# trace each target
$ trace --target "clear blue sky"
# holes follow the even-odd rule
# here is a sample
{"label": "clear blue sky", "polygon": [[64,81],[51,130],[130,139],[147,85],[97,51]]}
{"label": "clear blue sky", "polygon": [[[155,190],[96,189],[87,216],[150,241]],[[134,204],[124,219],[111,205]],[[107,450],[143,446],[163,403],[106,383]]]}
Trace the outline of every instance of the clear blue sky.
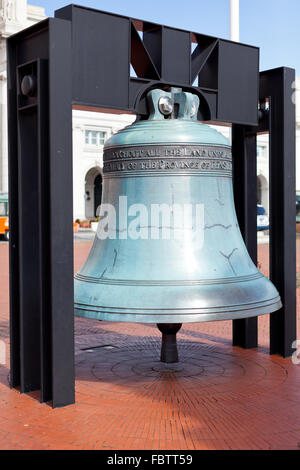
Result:
{"label": "clear blue sky", "polygon": [[[240,0],[240,42],[259,46],[261,50],[261,70],[283,66],[295,67],[300,76],[300,0]],[[77,4],[134,17],[223,38],[229,38],[229,0],[148,0],[78,0]],[[54,11],[72,2],[65,0],[29,0],[28,3],[45,7],[47,16],[54,16]]]}

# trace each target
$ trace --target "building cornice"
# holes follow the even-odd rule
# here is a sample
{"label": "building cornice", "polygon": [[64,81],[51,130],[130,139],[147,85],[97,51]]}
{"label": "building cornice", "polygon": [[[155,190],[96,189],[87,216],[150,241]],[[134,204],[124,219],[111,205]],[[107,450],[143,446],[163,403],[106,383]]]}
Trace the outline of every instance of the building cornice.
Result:
{"label": "building cornice", "polygon": [[0,11],[0,37],[5,39],[12,35],[17,33],[25,28],[46,18],[45,9],[42,7],[31,5],[27,5],[27,0],[3,0],[0,3],[1,6]]}

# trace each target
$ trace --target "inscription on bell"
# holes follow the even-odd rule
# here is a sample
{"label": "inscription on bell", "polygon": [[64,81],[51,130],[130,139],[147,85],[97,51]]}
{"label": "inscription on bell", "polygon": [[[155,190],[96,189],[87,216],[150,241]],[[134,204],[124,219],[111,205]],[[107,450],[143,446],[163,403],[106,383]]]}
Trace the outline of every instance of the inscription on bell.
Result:
{"label": "inscription on bell", "polygon": [[159,147],[135,148],[126,150],[122,149],[112,150],[106,150],[106,156],[111,160],[148,158],[159,157],[193,157],[216,158],[227,159],[231,160],[231,153],[229,149],[221,149],[201,147],[175,146],[177,147]]}
{"label": "inscription on bell", "polygon": [[131,162],[104,162],[104,171],[109,172],[109,171],[140,170],[155,170],[168,169],[172,170],[181,169],[188,169],[211,170],[231,170],[232,166],[231,162],[219,161],[202,161],[184,160],[180,161],[168,160],[151,161],[147,161]]}
{"label": "inscription on bell", "polygon": [[183,146],[166,145],[164,146],[154,146],[113,149],[106,149],[104,153],[104,173],[123,173],[138,172],[142,173],[146,171],[153,173],[172,172],[212,172],[225,172],[230,176],[232,169],[231,149],[226,147],[219,148],[206,146],[195,146],[197,145]]}

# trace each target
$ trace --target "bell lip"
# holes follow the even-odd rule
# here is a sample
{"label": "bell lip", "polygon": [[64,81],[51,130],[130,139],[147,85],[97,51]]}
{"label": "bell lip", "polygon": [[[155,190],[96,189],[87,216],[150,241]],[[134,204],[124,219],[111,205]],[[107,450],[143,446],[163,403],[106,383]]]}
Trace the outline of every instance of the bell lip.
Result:
{"label": "bell lip", "polygon": [[[283,305],[279,296],[270,300],[254,304],[252,308],[248,305],[243,308],[242,304],[235,309],[231,307],[227,307],[210,313],[205,311],[209,309],[192,309],[196,311],[192,314],[190,309],[180,309],[180,313],[174,313],[176,309],[156,309],[150,313],[146,313],[142,311],[133,314],[125,312],[120,309],[116,312],[109,311],[109,307],[100,307],[97,311],[95,306],[93,311],[88,306],[84,306],[76,303],[74,304],[75,316],[92,319],[105,321],[124,322],[149,323],[191,323],[217,321],[232,320],[255,317],[273,313],[280,309]],[[160,318],[155,319],[156,316]]]}

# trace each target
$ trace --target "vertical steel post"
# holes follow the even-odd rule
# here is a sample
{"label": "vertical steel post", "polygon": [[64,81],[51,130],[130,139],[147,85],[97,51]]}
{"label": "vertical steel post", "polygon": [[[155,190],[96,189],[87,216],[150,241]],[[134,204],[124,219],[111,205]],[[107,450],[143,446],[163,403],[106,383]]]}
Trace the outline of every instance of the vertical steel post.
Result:
{"label": "vertical steel post", "polygon": [[8,162],[9,184],[10,239],[9,248],[9,255],[10,265],[9,272],[10,294],[10,383],[11,387],[16,387],[20,386],[21,380],[20,352],[20,303],[19,280],[19,207],[18,184],[18,163],[17,112],[16,90],[17,76],[16,71],[17,63],[16,50],[14,45],[9,40],[7,43],[8,77],[8,150],[9,158]]}
{"label": "vertical steel post", "polygon": [[11,233],[10,254],[10,306],[11,340],[11,387],[20,386],[23,393],[41,389],[41,402],[52,400],[54,407],[67,405],[74,402],[74,328],[73,297],[72,162],[72,126],[71,25],[67,20],[49,19],[8,39],[9,170],[10,218]]}
{"label": "vertical steel post", "polygon": [[[257,211],[256,207],[257,203],[257,170],[256,147],[256,134],[247,132],[247,127],[240,125],[232,125],[232,132],[233,175],[235,205],[240,228],[246,245],[253,262],[257,265]],[[233,322],[233,345],[242,347],[248,349],[257,347],[258,338],[257,321],[257,317],[252,318],[235,320]]]}
{"label": "vertical steel post", "polygon": [[281,310],[271,315],[270,322],[270,354],[279,354],[285,357],[291,356],[294,350],[291,345],[296,338],[296,233],[295,229],[296,219],[295,196],[296,192],[295,183],[295,104],[293,98],[295,78],[295,70],[287,68],[280,68],[266,73],[266,78],[271,79],[269,87],[270,105],[270,244],[270,278],[279,291],[282,299],[283,306]]}
{"label": "vertical steel post", "polygon": [[[283,305],[282,309],[270,315],[270,353],[287,357],[291,356],[294,350],[292,345],[296,338],[296,240],[295,223],[296,219],[295,198],[295,105],[293,97],[295,82],[295,70],[287,68],[280,68],[260,73],[260,102],[268,100],[270,105],[269,116],[264,118],[257,129],[233,125],[233,153],[235,202],[240,225],[248,250],[253,261],[257,262],[256,226],[256,132],[270,132],[270,278],[280,293]],[[233,321],[233,344],[245,347],[255,347],[257,343],[257,319]]]}
{"label": "vertical steel post", "polygon": [[53,406],[62,406],[75,402],[74,339],[74,310],[73,225],[73,191],[72,146],[72,54],[71,23],[63,20],[52,20],[54,26],[50,28],[49,37],[49,127],[50,132],[49,145],[50,157],[49,161],[50,203],[50,237],[51,293],[50,300],[51,304],[52,332],[52,382]]}

